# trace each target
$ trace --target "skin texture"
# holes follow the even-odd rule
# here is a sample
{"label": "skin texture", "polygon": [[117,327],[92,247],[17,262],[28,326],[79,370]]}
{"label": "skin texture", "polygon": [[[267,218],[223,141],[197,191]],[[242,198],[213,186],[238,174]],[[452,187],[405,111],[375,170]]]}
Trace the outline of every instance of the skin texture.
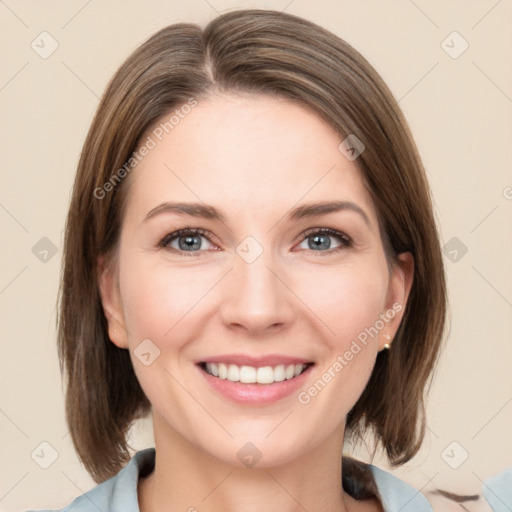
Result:
{"label": "skin texture", "polygon": [[[133,170],[116,258],[101,272],[100,287],[111,340],[119,347],[129,349],[137,377],[152,404],[157,459],[154,473],[139,482],[139,501],[142,512],[181,510],[221,511],[300,510],[381,510],[375,502],[356,503],[341,487],[341,463],[345,418],[367,384],[379,350],[398,329],[412,281],[413,263],[410,253],[402,253],[398,266],[388,269],[373,204],[354,162],[350,161],[337,149],[343,138],[314,113],[293,102],[262,96],[228,94],[201,101]],[[300,391],[308,389],[351,345],[358,335],[397,303],[404,307],[335,376],[308,404],[300,404],[295,393],[271,404],[252,406],[234,403],[214,391],[195,362],[217,355],[234,354],[298,356],[315,363]],[[352,201],[367,213],[369,227],[358,213],[348,210],[289,221],[286,216],[292,208],[306,203],[331,200]],[[225,222],[166,212],[144,219],[153,208],[170,201],[211,204],[224,213]],[[166,235],[186,227],[205,229],[206,238],[199,234],[200,250],[179,252],[178,237],[165,248],[158,245]],[[328,234],[320,249],[315,249],[312,228],[332,228],[349,236],[354,242],[350,247]],[[264,252],[250,264],[237,253],[238,246],[250,235]],[[142,364],[133,351],[147,338],[161,353],[149,366]],[[258,448],[261,458],[254,467],[246,467],[236,455],[248,441]]]}

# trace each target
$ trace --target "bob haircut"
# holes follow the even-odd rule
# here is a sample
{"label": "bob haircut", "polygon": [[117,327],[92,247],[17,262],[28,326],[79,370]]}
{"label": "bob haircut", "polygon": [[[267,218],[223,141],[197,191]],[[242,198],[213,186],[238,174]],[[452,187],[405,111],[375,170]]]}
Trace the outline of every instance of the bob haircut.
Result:
{"label": "bob haircut", "polygon": [[[81,152],[66,225],[57,325],[60,368],[66,379],[66,418],[77,455],[97,484],[115,475],[131,459],[127,436],[134,421],[147,415],[152,408],[134,373],[128,350],[118,348],[110,341],[99,291],[99,257],[114,261],[132,167],[137,166],[134,155],[150,128],[177,109],[211,97],[212,92],[263,94],[290,100],[314,111],[344,138],[354,133],[366,148],[354,162],[375,204],[388,265],[395,265],[397,253],[411,251],[415,264],[413,282],[405,312],[390,351],[380,351],[369,382],[346,419],[346,433],[357,441],[368,432],[374,436],[375,449],[380,442],[393,466],[405,463],[417,453],[424,437],[425,391],[430,384],[442,344],[447,304],[444,268],[428,182],[416,147],[406,121],[390,91],[373,67],[351,46],[327,30],[300,17],[271,10],[237,10],[218,16],[203,29],[196,24],[176,23],[157,32],[131,54],[111,79],[101,100]],[[359,469],[350,463],[346,471],[356,474]]]}

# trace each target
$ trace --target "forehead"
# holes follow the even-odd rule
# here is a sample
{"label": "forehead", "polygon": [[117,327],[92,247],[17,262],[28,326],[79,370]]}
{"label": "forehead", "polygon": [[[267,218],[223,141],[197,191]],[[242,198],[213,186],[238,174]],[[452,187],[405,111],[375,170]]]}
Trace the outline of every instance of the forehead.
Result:
{"label": "forehead", "polygon": [[163,116],[145,133],[141,140],[153,146],[130,177],[132,181],[128,201],[138,209],[148,209],[168,200],[199,201],[215,205],[223,210],[235,207],[240,215],[258,212],[277,211],[305,202],[323,200],[353,200],[364,206],[370,216],[375,216],[372,202],[355,162],[348,160],[339,149],[343,137],[309,108],[286,99],[254,94],[220,94],[200,101],[185,114],[177,109]]}

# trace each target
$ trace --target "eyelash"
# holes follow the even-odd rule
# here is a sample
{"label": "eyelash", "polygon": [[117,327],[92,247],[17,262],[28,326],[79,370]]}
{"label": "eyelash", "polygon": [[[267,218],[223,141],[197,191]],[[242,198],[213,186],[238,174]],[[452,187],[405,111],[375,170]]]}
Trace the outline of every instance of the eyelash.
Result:
{"label": "eyelash", "polygon": [[[317,253],[314,255],[323,256],[332,254],[353,246],[353,241],[348,235],[330,228],[312,228],[301,234],[298,243],[301,243],[313,234],[327,234],[337,239],[341,244],[339,247],[324,251],[316,251],[309,249],[310,252]],[[186,257],[189,256],[195,257],[205,251],[183,251],[169,247],[169,244],[177,238],[184,236],[194,235],[200,235],[206,238],[210,243],[214,243],[209,238],[206,230],[199,228],[184,228],[166,235],[158,244],[158,248],[166,248]]]}

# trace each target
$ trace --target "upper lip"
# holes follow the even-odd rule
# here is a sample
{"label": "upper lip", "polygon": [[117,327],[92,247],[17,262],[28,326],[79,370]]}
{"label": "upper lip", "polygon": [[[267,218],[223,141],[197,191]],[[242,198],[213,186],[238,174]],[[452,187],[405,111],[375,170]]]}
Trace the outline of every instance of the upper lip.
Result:
{"label": "upper lip", "polygon": [[284,365],[301,364],[305,364],[312,363],[312,361],[303,358],[277,354],[264,355],[260,356],[250,356],[246,354],[227,354],[223,355],[208,357],[197,362],[197,364],[206,363],[216,363],[233,364],[239,366],[250,366],[258,368],[259,367]]}

